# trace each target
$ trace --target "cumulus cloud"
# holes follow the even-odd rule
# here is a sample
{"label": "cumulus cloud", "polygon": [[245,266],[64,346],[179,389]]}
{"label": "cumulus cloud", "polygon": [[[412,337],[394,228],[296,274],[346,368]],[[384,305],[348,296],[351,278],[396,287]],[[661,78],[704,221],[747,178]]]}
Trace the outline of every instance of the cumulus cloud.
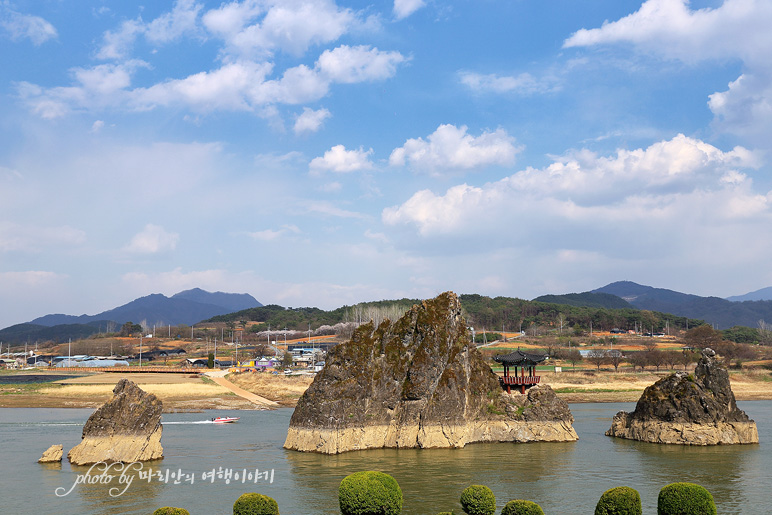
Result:
{"label": "cumulus cloud", "polygon": [[327,95],[332,84],[384,80],[396,73],[396,66],[405,59],[397,52],[384,52],[368,47],[351,48],[344,46],[326,52],[313,68],[303,65],[287,69],[280,78],[270,78],[273,71],[273,64],[269,62],[242,61],[226,63],[214,70],[196,73],[183,79],[172,79],[144,88],[131,88],[132,75],[138,68],[150,66],[142,60],[131,60],[116,64],[103,64],[88,68],[72,69],[73,85],[66,87],[45,88],[25,82],[17,84],[18,96],[37,114],[45,118],[63,117],[74,109],[94,110],[106,108],[145,110],[169,106],[180,105],[204,112],[221,110],[262,112],[273,104],[299,104],[318,100]]}
{"label": "cumulus cloud", "polygon": [[[582,245],[628,240],[627,231],[646,242],[656,241],[660,233],[669,234],[671,230],[704,232],[722,227],[730,234],[732,225],[742,219],[752,226],[772,222],[772,192],[755,192],[750,178],[737,169],[754,169],[760,162],[756,154],[740,147],[725,152],[701,141],[680,135],[672,139],[656,143],[645,149],[620,150],[611,156],[599,156],[589,151],[580,151],[556,159],[554,163],[542,169],[527,168],[497,182],[478,187],[465,184],[451,187],[443,195],[427,190],[417,192],[403,204],[385,209],[381,218],[386,225],[414,227],[422,237],[488,237],[514,230],[520,240],[554,246],[557,240]],[[625,227],[625,234],[618,234],[620,225]]]}
{"label": "cumulus cloud", "polygon": [[179,240],[179,234],[167,232],[163,227],[152,224],[147,224],[143,230],[134,236],[126,248],[126,250],[132,253],[143,254],[155,254],[174,250]]}
{"label": "cumulus cloud", "polygon": [[355,21],[356,17],[351,10],[338,7],[335,3],[329,0],[301,0],[258,2],[251,0],[223,4],[220,8],[207,11],[203,16],[202,20],[205,27],[214,34],[222,38],[226,44],[226,54],[237,58],[272,55],[277,50],[300,56],[313,45],[328,43],[336,40],[346,32]]}
{"label": "cumulus cloud", "polygon": [[399,20],[403,19],[411,15],[419,9],[425,6],[424,0],[394,0],[393,12],[396,19]]}
{"label": "cumulus cloud", "polygon": [[34,45],[39,46],[49,40],[57,37],[57,31],[51,23],[38,16],[20,13],[11,9],[6,5],[0,5],[0,26],[3,30],[14,42],[23,39],[29,39]]}
{"label": "cumulus cloud", "polygon": [[387,52],[363,45],[352,47],[342,45],[334,49],[324,51],[317,61],[317,67],[322,75],[328,77],[331,82],[342,83],[356,83],[370,81],[383,80],[394,76],[397,66],[407,60],[397,51]]}
{"label": "cumulus cloud", "polygon": [[621,43],[630,44],[640,51],[693,64],[706,60],[742,60],[746,70],[740,78],[730,84],[728,91],[711,94],[708,105],[716,117],[716,126],[726,131],[754,137],[756,142],[765,143],[768,138],[767,128],[772,124],[772,89],[769,85],[772,74],[772,32],[768,29],[772,21],[772,3],[764,0],[726,0],[716,8],[690,9],[688,0],[647,0],[637,11],[619,20],[605,23],[599,28],[579,30],[564,42],[564,47],[596,46]]}
{"label": "cumulus cloud", "polygon": [[466,126],[457,127],[449,124],[439,126],[436,131],[428,136],[426,140],[422,138],[408,139],[404,145],[392,151],[389,162],[392,166],[408,166],[417,171],[424,171],[436,176],[447,171],[472,169],[493,165],[510,166],[514,163],[516,154],[521,150],[515,144],[514,138],[510,136],[502,128],[492,132],[485,131],[478,138],[468,134]]}
{"label": "cumulus cloud", "polygon": [[558,87],[557,80],[553,78],[548,78],[538,79],[527,73],[523,73],[516,76],[505,76],[494,74],[482,74],[470,72],[461,72],[459,78],[460,82],[471,89],[474,93],[513,93],[525,96],[553,91]]}
{"label": "cumulus cloud", "polygon": [[331,116],[330,111],[324,108],[318,110],[314,110],[304,106],[303,112],[297,116],[293,129],[296,135],[308,132],[315,132],[319,130],[325,120]]}
{"label": "cumulus cloud", "polygon": [[348,173],[358,171],[373,169],[373,164],[370,160],[370,156],[374,153],[372,149],[366,151],[361,147],[355,150],[346,150],[345,146],[341,145],[337,145],[325,152],[323,156],[314,158],[309,165],[310,172],[316,174],[326,171],[330,171],[338,173]]}

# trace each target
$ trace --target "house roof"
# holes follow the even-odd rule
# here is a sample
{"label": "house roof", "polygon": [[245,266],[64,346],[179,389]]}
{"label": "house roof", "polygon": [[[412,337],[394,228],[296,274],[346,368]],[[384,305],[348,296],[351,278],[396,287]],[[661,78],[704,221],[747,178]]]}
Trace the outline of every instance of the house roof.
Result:
{"label": "house roof", "polygon": [[547,355],[526,353],[518,349],[518,350],[509,354],[495,356],[493,360],[508,366],[533,366],[547,359]]}

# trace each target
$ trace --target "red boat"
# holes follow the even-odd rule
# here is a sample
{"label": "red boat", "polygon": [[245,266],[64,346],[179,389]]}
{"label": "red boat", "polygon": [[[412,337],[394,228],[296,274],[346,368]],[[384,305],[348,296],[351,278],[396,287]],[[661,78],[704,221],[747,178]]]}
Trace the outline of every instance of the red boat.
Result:
{"label": "red boat", "polygon": [[211,419],[213,423],[219,424],[226,423],[232,423],[238,421],[240,417],[217,417]]}

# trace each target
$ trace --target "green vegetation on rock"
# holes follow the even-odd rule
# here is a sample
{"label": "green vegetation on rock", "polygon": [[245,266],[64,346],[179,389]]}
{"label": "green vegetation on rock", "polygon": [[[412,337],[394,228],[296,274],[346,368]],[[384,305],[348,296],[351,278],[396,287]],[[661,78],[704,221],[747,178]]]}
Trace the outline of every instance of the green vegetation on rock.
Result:
{"label": "green vegetation on rock", "polygon": [[237,499],[233,506],[233,515],[279,515],[279,510],[277,502],[273,498],[257,493],[245,493]]}
{"label": "green vegetation on rock", "polygon": [[657,511],[658,515],[717,515],[717,509],[712,496],[708,490],[701,486],[693,483],[683,482],[676,482],[668,485],[662,488],[659,493]]}
{"label": "green vegetation on rock", "polygon": [[538,504],[532,501],[526,500],[518,500],[510,500],[504,507],[501,512],[501,515],[544,515],[544,512]]}
{"label": "green vegetation on rock", "polygon": [[460,502],[464,512],[468,515],[491,515],[495,514],[496,504],[495,496],[489,487],[482,485],[471,485],[464,490],[460,498]]}
{"label": "green vegetation on rock", "polygon": [[399,515],[402,510],[402,492],[396,480],[391,476],[382,472],[374,471],[364,471],[351,474],[342,480],[339,489],[339,502],[342,515]]}
{"label": "green vegetation on rock", "polygon": [[642,505],[640,495],[638,491],[632,488],[625,486],[621,486],[610,489],[603,493],[598,502],[595,509],[595,515],[642,515]]}
{"label": "green vegetation on rock", "polygon": [[182,508],[170,507],[162,507],[155,510],[152,515],[189,515],[188,510]]}

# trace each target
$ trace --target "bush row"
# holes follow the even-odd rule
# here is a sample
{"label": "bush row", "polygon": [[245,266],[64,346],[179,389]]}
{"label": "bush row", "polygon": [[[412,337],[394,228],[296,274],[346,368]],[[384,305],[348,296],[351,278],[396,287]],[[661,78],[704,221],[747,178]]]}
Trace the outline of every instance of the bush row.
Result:
{"label": "bush row", "polygon": [[[402,492],[396,480],[388,474],[374,471],[364,471],[351,474],[342,480],[339,489],[339,502],[341,515],[399,515],[402,510]],[[703,487],[692,483],[678,482],[663,487],[659,492],[657,515],[716,515],[717,511],[712,495]],[[625,486],[620,486],[604,491],[596,506],[594,515],[642,515],[642,507],[640,495],[635,489]],[[471,485],[461,493],[460,503],[466,515],[494,515],[496,510],[496,499],[491,489],[483,485]],[[233,515],[279,515],[278,503],[270,497],[256,493],[244,493],[233,505]],[[500,515],[545,515],[540,506],[533,501],[517,499],[508,502],[503,508]],[[156,510],[152,515],[189,515],[187,510],[180,508],[164,507]],[[453,515],[452,511],[439,513],[438,515]]]}

